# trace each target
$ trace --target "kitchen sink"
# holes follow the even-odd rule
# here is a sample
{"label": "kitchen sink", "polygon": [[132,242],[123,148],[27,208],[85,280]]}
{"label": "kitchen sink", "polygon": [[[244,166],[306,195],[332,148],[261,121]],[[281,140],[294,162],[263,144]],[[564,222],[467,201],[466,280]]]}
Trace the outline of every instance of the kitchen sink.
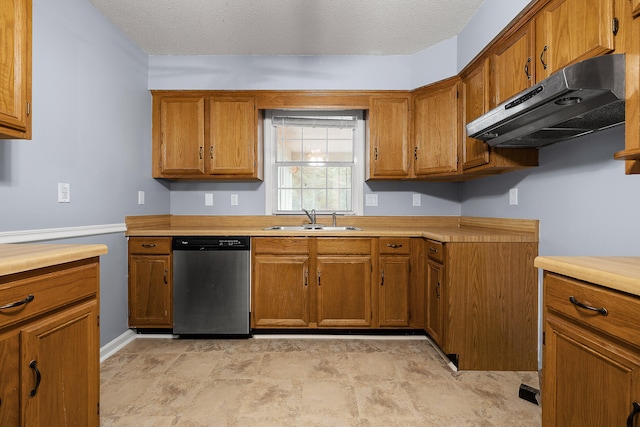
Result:
{"label": "kitchen sink", "polygon": [[293,231],[358,231],[362,229],[352,226],[328,226],[317,224],[307,224],[309,225],[293,226],[286,226],[280,225],[272,226],[264,228],[264,230],[270,230]]}

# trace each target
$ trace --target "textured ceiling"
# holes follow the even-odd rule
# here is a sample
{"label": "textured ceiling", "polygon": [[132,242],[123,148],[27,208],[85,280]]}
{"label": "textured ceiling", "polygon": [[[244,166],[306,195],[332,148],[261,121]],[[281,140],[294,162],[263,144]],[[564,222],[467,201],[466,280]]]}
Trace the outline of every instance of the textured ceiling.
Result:
{"label": "textured ceiling", "polygon": [[460,32],[484,0],[90,0],[92,4],[106,16],[143,50],[149,55],[399,55],[412,54],[452,37]]}

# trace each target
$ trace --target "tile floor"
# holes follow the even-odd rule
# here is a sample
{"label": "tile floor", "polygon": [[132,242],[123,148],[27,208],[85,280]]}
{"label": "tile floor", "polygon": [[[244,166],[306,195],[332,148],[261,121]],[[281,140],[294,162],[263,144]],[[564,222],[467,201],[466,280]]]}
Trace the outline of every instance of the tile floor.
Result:
{"label": "tile floor", "polygon": [[258,338],[239,340],[183,340],[138,338],[101,364],[101,425],[143,427],[178,426],[434,426],[442,427],[453,426],[541,426],[540,407],[517,397],[520,383],[537,387],[538,380],[536,372],[453,372],[427,339],[407,339],[286,338]]}

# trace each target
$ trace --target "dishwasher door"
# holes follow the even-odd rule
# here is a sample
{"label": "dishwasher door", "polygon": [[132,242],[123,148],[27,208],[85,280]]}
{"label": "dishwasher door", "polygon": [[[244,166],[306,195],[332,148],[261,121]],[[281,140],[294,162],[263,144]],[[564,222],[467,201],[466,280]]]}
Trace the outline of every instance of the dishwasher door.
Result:
{"label": "dishwasher door", "polygon": [[173,333],[178,334],[210,334],[233,335],[249,335],[250,250],[222,249],[178,250],[174,248],[173,301]]}

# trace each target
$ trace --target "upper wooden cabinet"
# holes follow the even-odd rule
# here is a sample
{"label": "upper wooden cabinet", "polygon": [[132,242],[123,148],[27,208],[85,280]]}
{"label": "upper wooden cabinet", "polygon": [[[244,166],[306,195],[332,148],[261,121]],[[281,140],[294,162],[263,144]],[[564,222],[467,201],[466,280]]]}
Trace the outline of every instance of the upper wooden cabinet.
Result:
{"label": "upper wooden cabinet", "polygon": [[154,92],[153,103],[153,178],[193,179],[262,179],[262,153],[259,129],[261,122],[253,97],[211,96],[175,93],[168,95]]}
{"label": "upper wooden cabinet", "polygon": [[434,174],[449,173],[455,173],[458,168],[459,127],[461,123],[459,119],[458,97],[460,80],[457,76],[420,89],[413,94],[413,121],[414,125],[413,172],[416,177]]}
{"label": "upper wooden cabinet", "polygon": [[496,106],[525,89],[529,87],[535,83],[535,66],[533,62],[535,36],[532,24],[527,24],[514,34],[501,42],[491,57],[492,64],[491,83],[493,98],[490,103],[492,107]]}
{"label": "upper wooden cabinet", "polygon": [[552,0],[535,16],[536,48],[536,76],[539,81],[568,65],[585,59],[610,52],[614,50],[614,0]]}
{"label": "upper wooden cabinet", "polygon": [[2,33],[0,63],[0,73],[2,80],[0,87],[0,139],[31,139],[31,48],[32,4],[31,0],[3,0],[0,9],[0,22],[2,22]]}
{"label": "upper wooden cabinet", "polygon": [[408,93],[406,96],[382,97],[372,97],[370,102],[369,119],[369,160],[367,170],[367,179],[403,179],[409,177],[409,159],[408,155],[410,144],[410,98]]}

